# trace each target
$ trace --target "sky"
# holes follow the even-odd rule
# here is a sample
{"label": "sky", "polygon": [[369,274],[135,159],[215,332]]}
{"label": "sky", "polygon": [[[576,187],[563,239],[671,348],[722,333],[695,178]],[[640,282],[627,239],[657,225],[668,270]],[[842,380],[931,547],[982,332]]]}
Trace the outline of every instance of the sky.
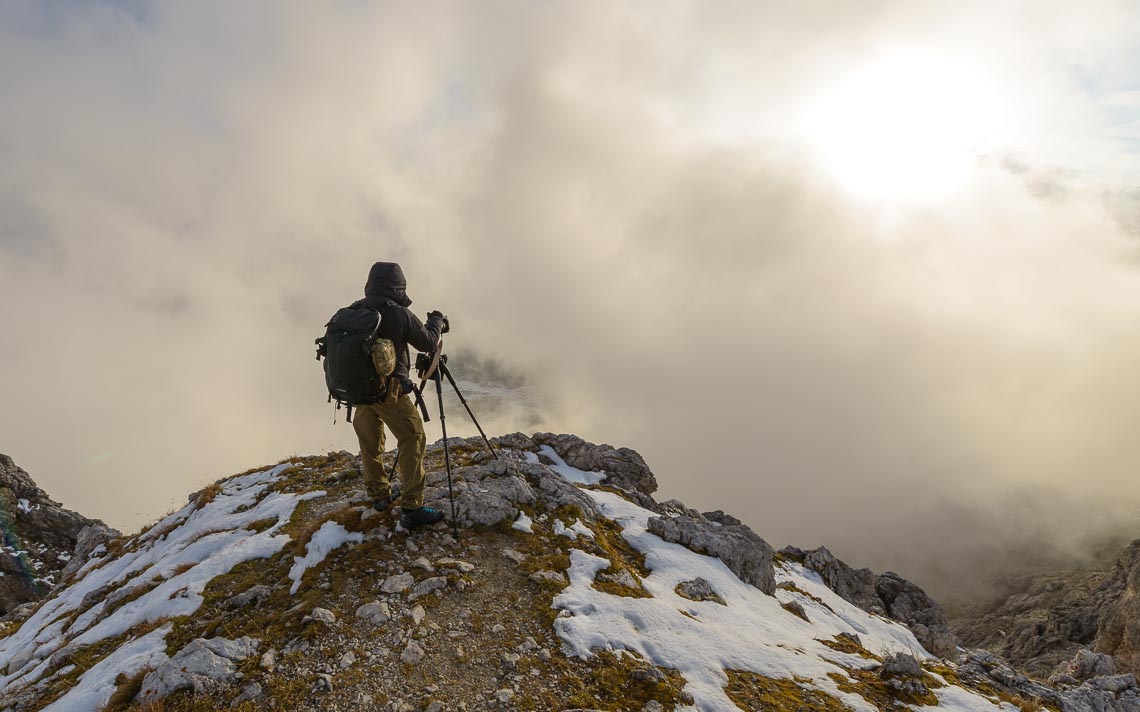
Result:
{"label": "sky", "polygon": [[[333,311],[359,297],[372,261],[400,261],[419,315],[441,308],[453,324],[448,345],[529,383],[525,407],[488,407],[483,424],[492,432],[545,429],[638,449],[659,477],[661,497],[737,514],[774,545],[827,546],[854,564],[896,570],[940,591],[1019,561],[1078,554],[1106,534],[1139,536],[1140,391],[1132,386],[1140,345],[1140,10],[1134,2],[651,2],[195,2],[2,0],[0,25],[0,447],[64,505],[129,531],[183,503],[186,494],[219,477],[298,454],[357,448],[350,427],[334,422],[311,343]],[[464,435],[475,431],[454,415],[448,424]]]}

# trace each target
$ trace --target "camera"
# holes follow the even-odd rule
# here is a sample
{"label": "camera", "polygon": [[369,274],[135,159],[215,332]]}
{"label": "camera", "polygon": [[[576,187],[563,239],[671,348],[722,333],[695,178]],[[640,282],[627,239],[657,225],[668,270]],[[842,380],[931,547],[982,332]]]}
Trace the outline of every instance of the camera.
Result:
{"label": "camera", "polygon": [[[416,358],[415,367],[421,378],[427,377],[425,375],[434,370],[433,368],[435,359],[434,353],[419,353]],[[447,354],[441,354],[439,360],[443,364],[447,364]]]}

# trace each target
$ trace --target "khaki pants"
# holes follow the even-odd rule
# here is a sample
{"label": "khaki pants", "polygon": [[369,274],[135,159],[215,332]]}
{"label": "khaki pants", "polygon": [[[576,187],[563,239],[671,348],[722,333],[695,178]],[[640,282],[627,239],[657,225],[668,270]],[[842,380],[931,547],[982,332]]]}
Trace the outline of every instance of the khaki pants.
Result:
{"label": "khaki pants", "polygon": [[353,425],[360,444],[363,475],[366,491],[372,499],[386,498],[391,490],[381,459],[385,444],[384,425],[388,427],[397,439],[398,455],[397,468],[401,476],[402,491],[400,503],[403,508],[414,509],[422,506],[425,477],[423,462],[426,440],[421,416],[410,395],[401,395],[390,403],[386,402],[356,407],[353,419]]}

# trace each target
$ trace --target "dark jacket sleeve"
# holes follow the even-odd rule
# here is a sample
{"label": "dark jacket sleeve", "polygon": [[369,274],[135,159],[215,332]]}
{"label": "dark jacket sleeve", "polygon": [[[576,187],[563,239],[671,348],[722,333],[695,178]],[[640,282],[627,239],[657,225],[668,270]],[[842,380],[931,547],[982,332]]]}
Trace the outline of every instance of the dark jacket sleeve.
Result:
{"label": "dark jacket sleeve", "polygon": [[408,319],[406,325],[405,340],[419,352],[430,352],[434,350],[439,341],[441,325],[438,319],[429,319],[426,327],[415,314],[407,310]]}

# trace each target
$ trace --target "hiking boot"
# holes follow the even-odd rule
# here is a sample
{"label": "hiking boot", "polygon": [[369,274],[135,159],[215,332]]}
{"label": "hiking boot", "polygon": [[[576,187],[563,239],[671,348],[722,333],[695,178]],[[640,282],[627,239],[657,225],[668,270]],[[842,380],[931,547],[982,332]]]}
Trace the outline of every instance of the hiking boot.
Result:
{"label": "hiking boot", "polygon": [[400,524],[403,528],[408,529],[418,526],[435,524],[444,518],[444,513],[440,510],[429,507],[422,506],[416,509],[412,509],[402,508],[400,520]]}

